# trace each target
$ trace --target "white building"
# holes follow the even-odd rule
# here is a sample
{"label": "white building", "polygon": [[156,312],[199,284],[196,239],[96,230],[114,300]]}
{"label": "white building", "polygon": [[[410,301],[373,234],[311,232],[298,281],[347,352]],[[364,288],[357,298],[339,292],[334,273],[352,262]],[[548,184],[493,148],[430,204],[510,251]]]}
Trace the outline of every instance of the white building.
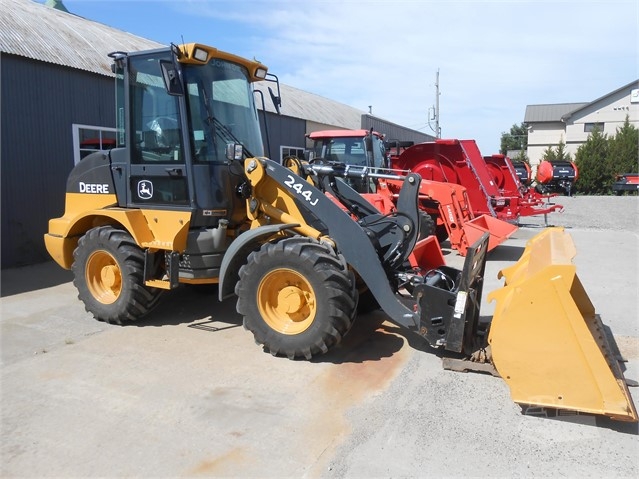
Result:
{"label": "white building", "polygon": [[539,163],[545,150],[549,147],[556,148],[562,140],[566,146],[566,152],[570,154],[573,161],[578,147],[586,142],[591,131],[597,126],[602,132],[610,137],[616,134],[618,128],[622,126],[626,118],[639,129],[639,81],[634,81],[589,103],[574,103],[527,105],[525,114],[524,122],[528,127],[528,145],[527,154],[532,166]]}

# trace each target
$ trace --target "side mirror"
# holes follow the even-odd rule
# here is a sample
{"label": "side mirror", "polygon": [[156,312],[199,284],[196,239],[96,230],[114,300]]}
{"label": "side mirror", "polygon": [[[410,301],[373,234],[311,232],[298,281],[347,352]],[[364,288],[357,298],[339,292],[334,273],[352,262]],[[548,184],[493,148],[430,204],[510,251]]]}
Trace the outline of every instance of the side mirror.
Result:
{"label": "side mirror", "polygon": [[166,90],[171,95],[183,95],[184,93],[181,81],[180,80],[178,71],[173,62],[166,60],[160,60],[160,66]]}
{"label": "side mirror", "polygon": [[268,86],[269,93],[274,106],[278,115],[282,114],[281,113],[280,109],[281,105],[281,98],[280,96],[275,94],[273,90],[269,87]]}

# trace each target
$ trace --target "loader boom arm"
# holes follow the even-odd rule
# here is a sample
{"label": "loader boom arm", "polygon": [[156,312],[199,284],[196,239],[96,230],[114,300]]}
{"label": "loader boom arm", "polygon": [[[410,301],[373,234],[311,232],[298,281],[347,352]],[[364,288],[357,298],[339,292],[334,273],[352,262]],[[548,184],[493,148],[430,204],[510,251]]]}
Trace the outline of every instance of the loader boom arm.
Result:
{"label": "loader boom arm", "polygon": [[[416,244],[419,231],[418,195],[421,182],[419,175],[411,173],[406,176],[397,202],[398,210],[392,214],[383,215],[346,183],[339,180],[340,177],[376,175],[375,171],[345,168],[341,165],[309,165],[300,163],[289,169],[271,160],[254,158],[245,161],[245,172],[251,187],[251,196],[247,201],[249,215],[260,228],[274,228],[263,223],[264,217],[289,225],[282,229],[304,235],[313,232],[317,240],[331,243],[362,279],[380,306],[393,322],[419,334],[428,340],[432,346],[470,354],[476,342],[483,275],[488,239],[487,233],[472,247],[473,253],[468,255],[463,272],[443,265],[431,271],[415,271],[408,259]],[[243,250],[243,236],[249,237],[248,232],[236,239],[238,252]],[[330,193],[342,202],[349,214],[325,193]],[[226,278],[220,277],[220,289],[227,291]],[[316,220],[313,227],[306,223],[309,218]],[[251,237],[260,237],[259,233],[253,232]]]}
{"label": "loader boom arm", "polygon": [[[252,159],[246,161],[246,173],[253,190],[253,197],[257,202],[259,208],[272,213],[272,208],[278,206],[267,203],[274,188],[283,189],[290,197],[295,198],[296,205],[320,221],[327,228],[328,234],[326,240],[334,242],[351,267],[357,272],[374,295],[380,306],[392,319],[403,326],[416,331],[419,326],[418,314],[397,298],[388,280],[389,272],[384,269],[381,261],[373,261],[379,254],[364,229],[320,190],[288,168],[268,159]],[[416,238],[418,231],[414,231],[417,220],[417,196],[419,189],[419,175],[407,176],[403,203],[410,205],[412,197],[413,212],[397,218],[397,228],[407,235]],[[346,184],[341,182],[338,187],[340,194],[352,201],[360,211],[373,212],[374,208]],[[307,173],[316,174],[326,183],[330,182],[330,171],[325,169],[317,172],[310,168],[305,168]],[[403,234],[396,231],[387,234]],[[297,218],[300,223],[304,222],[302,218]],[[341,174],[338,169],[334,174]]]}

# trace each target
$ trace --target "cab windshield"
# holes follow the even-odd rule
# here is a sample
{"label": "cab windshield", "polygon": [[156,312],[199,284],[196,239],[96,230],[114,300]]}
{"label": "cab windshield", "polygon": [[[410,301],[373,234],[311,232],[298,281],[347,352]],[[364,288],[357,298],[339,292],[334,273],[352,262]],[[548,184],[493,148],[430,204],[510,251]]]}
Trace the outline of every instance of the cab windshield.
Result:
{"label": "cab windshield", "polygon": [[373,167],[385,167],[385,151],[383,143],[377,136],[373,136],[372,147],[372,151],[367,151],[365,139],[361,137],[343,137],[316,139],[313,148],[313,157],[346,164],[351,165]]}
{"label": "cab windshield", "polygon": [[194,147],[194,157],[196,162],[226,162],[226,145],[231,142],[242,144],[245,157],[263,156],[263,146],[258,118],[248,72],[243,66],[219,59],[213,59],[205,65],[185,65],[183,71],[183,77],[186,85],[188,114],[192,133],[192,143]]}

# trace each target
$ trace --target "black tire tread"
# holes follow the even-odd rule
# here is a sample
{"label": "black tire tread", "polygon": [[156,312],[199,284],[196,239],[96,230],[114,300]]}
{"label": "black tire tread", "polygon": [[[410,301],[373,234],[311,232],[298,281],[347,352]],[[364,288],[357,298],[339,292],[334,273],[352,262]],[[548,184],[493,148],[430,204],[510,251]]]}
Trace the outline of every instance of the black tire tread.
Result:
{"label": "black tire tread", "polygon": [[419,236],[418,240],[421,240],[436,233],[436,223],[434,219],[431,215],[424,211],[420,210],[419,213],[419,219],[420,225]]}
{"label": "black tire tread", "polygon": [[[239,280],[236,285],[235,292],[238,297],[237,310],[243,317],[244,327],[253,333],[256,342],[262,345],[265,351],[278,356],[285,356],[291,359],[303,358],[310,359],[314,356],[325,353],[340,342],[352,325],[355,316],[357,297],[354,274],[348,269],[345,259],[330,247],[313,239],[302,237],[292,237],[273,243],[268,243],[250,254],[245,265],[239,269]],[[286,336],[272,330],[258,314],[254,303],[255,291],[247,284],[264,274],[266,268],[275,261],[283,258],[298,258],[300,262],[311,265],[321,285],[322,293],[326,295],[319,308],[315,322],[310,329],[296,336]],[[317,322],[319,327],[314,327]]]}
{"label": "black tire tread", "polygon": [[[144,285],[144,253],[137,245],[131,235],[125,231],[111,226],[102,226],[88,230],[85,235],[81,237],[74,252],[74,261],[72,268],[74,275],[73,282],[78,291],[78,297],[85,305],[86,311],[92,314],[98,320],[115,324],[121,324],[138,320],[147,314],[157,305],[161,298],[163,290],[156,288],[149,288]],[[102,249],[110,252],[118,261],[122,275],[123,289],[117,301],[110,305],[105,305],[96,301],[87,287],[85,279],[85,260],[89,253],[98,249]]]}

